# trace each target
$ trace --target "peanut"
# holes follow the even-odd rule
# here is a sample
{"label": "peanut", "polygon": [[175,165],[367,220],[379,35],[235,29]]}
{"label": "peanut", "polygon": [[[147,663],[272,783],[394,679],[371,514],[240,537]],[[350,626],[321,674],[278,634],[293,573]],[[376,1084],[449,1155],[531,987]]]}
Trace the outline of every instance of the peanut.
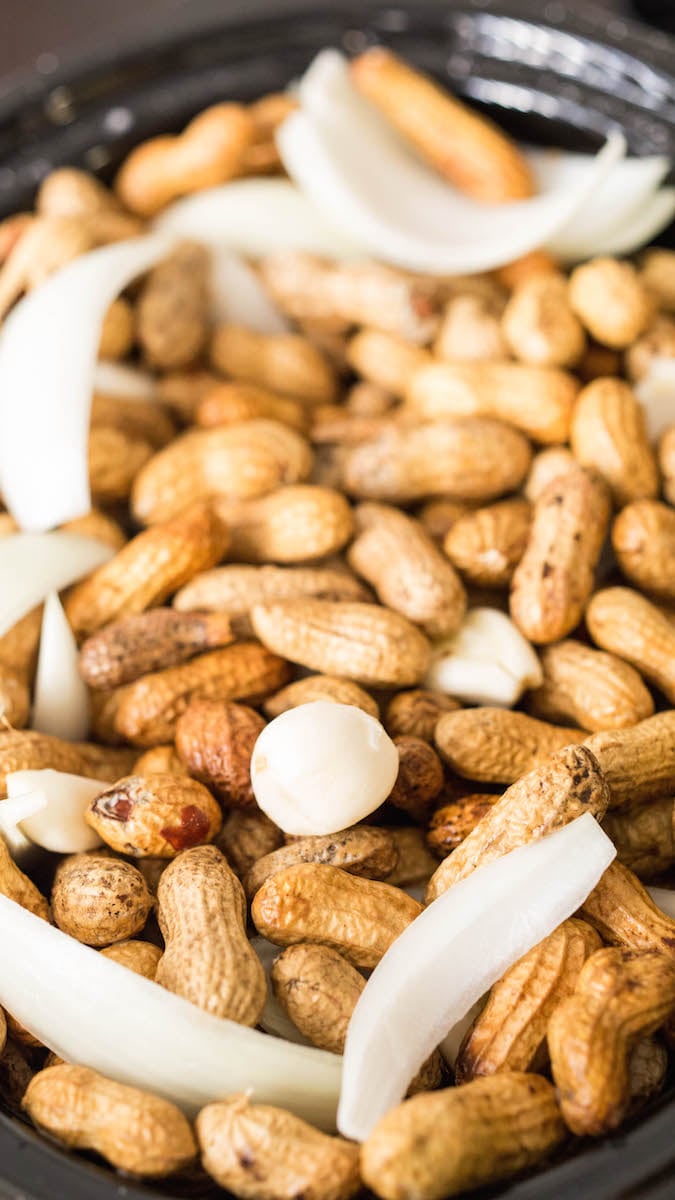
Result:
{"label": "peanut", "polygon": [[147,612],[128,616],[107,626],[86,640],[81,648],[80,673],[91,688],[107,689],[129,683],[147,673],[176,665],[203,651],[224,646],[233,640],[229,617],[220,614],[180,613],[168,608],[154,608]]}
{"label": "peanut", "polygon": [[27,684],[18,673],[0,664],[0,724],[17,729],[22,728],[27,724],[30,708],[30,694]]}
{"label": "peanut", "polygon": [[243,880],[253,866],[258,860],[279,848],[283,842],[283,836],[280,829],[263,813],[256,809],[236,809],[226,815],[222,828],[213,841],[223,853],[239,878]]}
{"label": "peanut", "polygon": [[207,370],[196,368],[185,371],[170,372],[158,379],[155,396],[184,424],[193,423],[199,403],[220,382],[215,374]]}
{"label": "peanut", "polygon": [[675,861],[675,800],[670,796],[635,807],[631,806],[624,810],[607,813],[602,827],[616,846],[618,861],[642,877],[649,877],[667,870]]}
{"label": "peanut", "polygon": [[633,872],[621,863],[615,861],[605,872],[599,882],[588,897],[581,910],[583,917],[595,927],[606,942],[638,951],[655,950],[672,958],[675,952],[675,922],[658,908]]}
{"label": "peanut", "polygon": [[642,589],[668,601],[675,601],[675,510],[670,506],[654,500],[641,500],[626,506],[615,519],[612,531],[612,544],[622,572],[630,582]]}
{"label": "peanut", "polygon": [[107,745],[117,747],[126,740],[117,730],[116,723],[118,712],[129,690],[129,686],[105,691],[90,691],[91,729],[92,734],[98,741]]}
{"label": "peanut", "polygon": [[172,744],[158,745],[144,752],[140,757],[136,757],[136,750],[133,751],[134,757],[131,770],[123,773],[146,776],[153,774],[175,774],[185,777],[189,776],[189,772],[182,762]]}
{"label": "peanut", "polygon": [[70,1148],[93,1150],[118,1169],[138,1176],[158,1178],[175,1173],[192,1161],[198,1151],[189,1123],[176,1106],[157,1096],[110,1080],[88,1068],[63,1064],[39,1072],[30,1082],[23,1099],[23,1107],[36,1125]]}
{"label": "peanut", "polygon": [[294,662],[319,672],[342,674],[367,686],[397,686],[419,682],[425,671],[429,657],[429,646],[425,638],[406,618],[390,610],[373,605],[308,599],[256,605],[252,612],[252,621],[256,633],[264,645]]}
{"label": "peanut", "polygon": [[599,821],[603,818],[609,803],[609,790],[595,758],[586,747],[573,745],[553,754],[511,786],[451,855],[438,866],[427,888],[426,903],[430,902],[477,867],[493,861],[509,851],[545,836],[585,812],[591,812]]}
{"label": "peanut", "polygon": [[233,383],[219,383],[206,392],[196,407],[195,418],[197,424],[204,428],[230,424],[258,418],[271,419],[287,425],[301,433],[305,432],[309,424],[307,408],[301,402],[279,395],[272,391],[249,384]]}
{"label": "peanut", "polygon": [[500,795],[487,793],[470,793],[439,807],[433,815],[429,824],[426,837],[427,844],[432,852],[440,858],[445,858],[467,837],[489,811],[500,799]]}
{"label": "peanut", "polygon": [[87,774],[83,758],[71,744],[55,737],[30,730],[12,731],[0,731],[0,798],[6,797],[6,775],[21,770],[35,770],[49,768],[73,774]]}
{"label": "peanut", "polygon": [[150,980],[154,981],[158,964],[162,956],[162,951],[156,946],[148,942],[131,940],[119,942],[101,950],[103,956]]}
{"label": "peanut", "polygon": [[156,266],[146,277],[138,302],[137,313],[138,341],[146,362],[153,368],[166,371],[188,367],[198,358],[207,341],[209,333],[209,257],[205,248],[197,243],[186,242],[176,248],[168,258]]}
{"label": "peanut", "polygon": [[108,846],[119,853],[140,857],[172,858],[181,851],[212,840],[221,826],[221,812],[219,806],[205,787],[196,781],[173,774],[156,774],[144,777],[137,775],[124,777],[94,800],[86,814],[87,822]]}
{"label": "peanut", "polygon": [[415,373],[423,367],[431,364],[433,360],[429,352],[395,335],[369,328],[360,331],[348,342],[347,353],[349,365],[368,382],[395,396],[404,396]]}
{"label": "peanut", "polygon": [[448,563],[418,522],[393,508],[376,504],[361,504],[356,510],[357,536],[348,550],[347,558],[352,568],[372,585],[382,603],[423,627],[430,636],[444,636],[454,633],[464,616],[466,599],[463,587],[453,567]]}
{"label": "peanut", "polygon": [[544,675],[543,685],[530,693],[529,704],[536,716],[553,721],[571,720],[589,731],[628,728],[651,716],[654,708],[653,701],[638,672],[614,655],[592,649],[580,642],[569,639],[544,648],[540,656]]}
{"label": "peanut", "polygon": [[395,398],[384,389],[375,384],[363,380],[353,384],[348,390],[344,404],[347,411],[352,415],[366,417],[382,416],[389,412],[395,404]]}
{"label": "peanut", "polygon": [[91,422],[92,427],[99,425],[116,427],[131,437],[140,439],[150,444],[153,448],[158,449],[170,442],[176,435],[176,425],[168,411],[157,399],[149,398],[110,395],[106,393],[96,392],[92,399]]}
{"label": "peanut", "polygon": [[444,775],[442,764],[436,752],[430,744],[422,739],[406,735],[393,739],[399,754],[399,771],[394,787],[387,799],[387,803],[404,812],[414,821],[424,821],[443,787]]}
{"label": "peanut", "polygon": [[209,787],[228,808],[255,806],[250,775],[250,764],[254,745],[265,724],[263,717],[245,705],[207,700],[193,700],[177,722],[175,736],[176,751],[191,775]]}
{"label": "peanut", "polygon": [[178,720],[193,701],[204,700],[224,701],[238,700],[256,703],[288,682],[290,670],[286,662],[255,642],[242,642],[203,654],[181,665],[145,675],[123,689],[114,719],[116,732],[135,745],[150,747],[170,741],[174,738]]}
{"label": "peanut", "polygon": [[466,778],[489,783],[513,783],[548,757],[566,746],[582,742],[586,736],[585,730],[575,728],[564,728],[533,719],[522,713],[491,707],[479,707],[445,714],[438,722],[435,732],[435,741],[443,758],[456,773]]}
{"label": "peanut", "polygon": [[77,257],[93,248],[94,240],[90,229],[80,218],[39,216],[33,219],[13,246],[0,269],[0,319],[2,319],[20,296],[38,286],[56,271]]}
{"label": "peanut", "polygon": [[63,932],[90,946],[101,947],[132,938],[143,929],[153,905],[153,900],[139,871],[129,863],[95,854],[76,854],[63,859],[56,873],[51,899],[55,922]]}
{"label": "peanut", "polygon": [[299,705],[319,700],[332,700],[338,703],[354,705],[375,718],[379,718],[379,708],[376,702],[366,691],[350,680],[333,676],[316,674],[308,676],[291,683],[264,702],[263,707],[266,716],[271,719]]}
{"label": "peanut", "polygon": [[229,528],[231,557],[243,563],[301,563],[323,558],[340,550],[353,534],[353,519],[351,510],[344,496],[331,488],[315,485],[289,485],[258,499],[243,501],[218,501],[217,510]]}
{"label": "peanut", "polygon": [[408,406],[420,420],[433,420],[463,416],[470,416],[501,419],[539,443],[554,444],[567,440],[578,385],[573,376],[557,368],[508,363],[481,363],[439,363],[420,368],[412,377],[406,396]]}
{"label": "peanut", "polygon": [[367,416],[351,413],[342,405],[317,405],[312,412],[310,439],[314,445],[331,447],[336,443],[340,450],[349,445],[356,444],[377,436],[395,426],[398,414],[372,415]]}
{"label": "peanut", "polygon": [[533,505],[537,500],[548,484],[575,465],[575,460],[571,451],[565,446],[551,446],[537,452],[534,457],[523,490],[526,497]]}
{"label": "peanut", "polygon": [[2,836],[0,836],[0,893],[40,917],[47,920],[49,916],[49,907],[47,902],[35,885],[19,868],[14,862]]}
{"label": "peanut", "polygon": [[267,989],[264,968],[246,936],[246,905],[242,886],[217,847],[209,846],[184,851],[162,874],[158,888],[158,920],[167,948],[157,968],[156,982],[215,1016],[251,1026],[257,1025],[266,999]]}
{"label": "peanut", "polygon": [[525,363],[541,367],[570,367],[578,362],[585,348],[585,336],[582,326],[570,307],[565,278],[554,273],[544,273],[530,278],[516,286],[506,306],[502,321],[502,330],[508,344],[516,358]]}
{"label": "peanut", "polygon": [[570,439],[574,454],[582,465],[594,469],[606,479],[618,506],[642,499],[655,497],[658,492],[658,469],[654,453],[648,442],[643,409],[628,385],[617,379],[605,378],[595,380],[584,388],[579,397],[573,415]]}
{"label": "peanut", "polygon": [[426,845],[423,832],[419,827],[392,827],[389,832],[398,853],[398,861],[396,867],[387,877],[386,882],[397,887],[405,888],[413,885],[427,884],[437,865]]}
{"label": "peanut", "polygon": [[439,719],[446,712],[454,711],[460,706],[453,699],[441,693],[422,689],[413,689],[409,691],[401,691],[390,699],[385,712],[384,725],[391,737],[402,736],[411,736],[429,742],[433,742],[435,729]]}
{"label": "peanut", "polygon": [[653,306],[647,290],[631,264],[610,258],[596,258],[574,269],[569,280],[569,301],[573,310],[594,338],[602,344],[614,349],[624,349],[644,331],[652,315]]}
{"label": "peanut", "polygon": [[105,315],[102,327],[98,350],[98,356],[102,359],[116,361],[126,358],[134,345],[136,330],[135,313],[130,303],[122,297],[118,297],[110,306]]}
{"label": "peanut", "polygon": [[593,734],[585,743],[597,759],[610,790],[610,807],[633,806],[660,796],[675,794],[675,711],[665,711],[640,722],[631,728],[603,731]]}
{"label": "peanut", "polygon": [[174,596],[174,607],[181,611],[202,610],[221,612],[229,615],[237,631],[248,636],[251,632],[249,616],[251,610],[256,604],[307,596],[330,600],[368,600],[368,590],[345,568],[340,565],[333,566],[301,567],[253,566],[234,564],[228,564],[196,576]]}
{"label": "peanut", "polygon": [[145,440],[132,438],[118,428],[98,424],[90,430],[88,452],[89,476],[91,492],[96,503],[110,505],[128,500],[136,476],[152,456],[152,448]]}
{"label": "peanut", "polygon": [[633,1112],[655,1096],[662,1090],[667,1075],[669,1059],[667,1048],[655,1037],[641,1039],[636,1045],[630,1055],[628,1066],[630,1097],[630,1111]]}
{"label": "peanut", "polygon": [[120,206],[114,194],[93,175],[88,172],[71,167],[62,167],[51,171],[42,181],[38,190],[35,203],[36,211],[42,215],[57,216],[87,217],[95,214],[121,212]]}
{"label": "peanut", "polygon": [[80,518],[76,518],[61,527],[64,532],[71,532],[87,537],[92,537],[109,545],[116,551],[120,550],[127,542],[127,536],[121,526],[114,520],[98,509],[92,509],[89,513]]}
{"label": "peanut", "polygon": [[655,317],[642,335],[627,350],[625,356],[626,373],[634,383],[649,375],[655,358],[675,358],[675,319],[661,315]]}
{"label": "peanut", "polygon": [[434,352],[437,357],[449,362],[499,362],[509,358],[509,349],[500,327],[499,307],[491,298],[468,294],[460,294],[449,300],[446,306],[434,346]]}
{"label": "peanut", "polygon": [[307,338],[294,334],[260,334],[240,326],[222,325],[215,330],[211,345],[211,362],[218,371],[233,379],[276,391],[308,404],[331,403],[336,395],[335,372],[325,357]]}
{"label": "peanut", "polygon": [[392,428],[388,433],[351,449],[345,459],[344,480],[347,491],[361,498],[404,504],[438,494],[454,500],[487,502],[517,488],[525,476],[530,464],[530,447],[523,434],[491,418],[481,416],[449,418],[414,427],[409,430]]}
{"label": "peanut", "polygon": [[478,1079],[461,1088],[452,1088],[413,1097],[389,1112],[376,1125],[361,1149],[361,1168],[364,1181],[382,1200],[402,1200],[403,1196],[419,1200],[439,1200],[507,1178],[546,1159],[565,1139],[566,1133],[552,1085],[540,1076],[509,1071]]}
{"label": "peanut", "polygon": [[122,203],[132,212],[145,217],[153,217],[175,198],[223,183],[241,170],[244,154],[254,137],[253,121],[243,107],[237,104],[218,104],[204,110],[191,121],[179,136],[163,135],[141,143],[126,158],[116,177],[115,189]]}
{"label": "peanut", "polygon": [[305,1122],[282,1109],[252,1103],[244,1094],[207,1106],[198,1116],[196,1128],[205,1170],[224,1188],[245,1200],[348,1200],[360,1189],[359,1150],[355,1144],[321,1133]]}
{"label": "peanut", "polygon": [[658,452],[660,468],[663,476],[663,489],[666,500],[671,504],[675,504],[675,425],[671,425],[664,432],[659,442]]}
{"label": "peanut", "polygon": [[72,743],[85,763],[85,773],[87,777],[100,780],[107,783],[131,772],[137,757],[136,751],[130,748],[102,746],[92,742]]}
{"label": "peanut", "polygon": [[275,997],[294,1024],[314,1045],[333,1053],[342,1054],[352,1013],[365,986],[363,975],[336,951],[320,944],[299,943],[290,946],[273,962],[271,980]]}
{"label": "peanut", "polygon": [[675,630],[667,617],[643,595],[629,588],[615,587],[599,591],[591,598],[586,611],[586,624],[593,640],[601,647],[628,661],[648,680],[656,685],[671,702],[675,704]]}
{"label": "peanut", "polygon": [[82,637],[86,637],[112,621],[159,604],[199,571],[216,564],[225,552],[228,542],[227,530],[206,504],[198,504],[164,524],[143,532],[134,538],[113,558],[72,589],[65,604],[67,616],[75,632]]}
{"label": "peanut", "polygon": [[675,1004],[675,962],[657,951],[639,951],[613,948],[596,951],[582,968],[574,995],[563,1001],[551,1018],[548,1033],[553,1075],[559,1093],[563,1117],[575,1134],[597,1136],[617,1128],[630,1107],[629,1061],[631,1052],[640,1039],[653,1033],[664,1021]]}
{"label": "peanut", "polygon": [[331,947],[344,955],[355,966],[374,967],[395,939],[422,910],[422,906],[399,889],[385,883],[359,878],[330,865],[305,863],[288,867],[270,877],[257,892],[252,905],[252,918],[260,934],[279,945],[286,946],[301,942],[317,943]]}
{"label": "peanut", "polygon": [[468,582],[488,587],[503,587],[509,584],[527,546],[532,520],[532,507],[527,500],[513,497],[459,517],[449,530],[444,540],[444,550],[455,567]]}
{"label": "peanut", "polygon": [[250,869],[244,881],[247,898],[252,899],[267,880],[280,871],[300,863],[327,864],[357,876],[377,880],[386,878],[397,865],[398,856],[394,842],[387,830],[365,825],[360,825],[333,835],[301,837],[257,860]]}
{"label": "peanut", "polygon": [[0,636],[0,665],[14,671],[29,684],[32,683],[37,661],[42,621],[43,606],[39,605],[14,624],[4,635]]}
{"label": "peanut", "polygon": [[673,269],[675,265],[675,253],[671,250],[660,247],[653,247],[648,250],[643,257],[640,275],[642,282],[649,292],[656,297],[660,307],[667,311],[675,311],[675,286],[673,282]]}
{"label": "peanut", "polygon": [[610,503],[605,485],[600,479],[579,467],[574,467],[548,484],[535,502],[533,523],[527,548],[514,574],[510,599],[511,616],[523,634],[533,642],[547,644],[561,639],[573,630],[580,620],[593,587],[594,571],[604,540],[610,516]]}

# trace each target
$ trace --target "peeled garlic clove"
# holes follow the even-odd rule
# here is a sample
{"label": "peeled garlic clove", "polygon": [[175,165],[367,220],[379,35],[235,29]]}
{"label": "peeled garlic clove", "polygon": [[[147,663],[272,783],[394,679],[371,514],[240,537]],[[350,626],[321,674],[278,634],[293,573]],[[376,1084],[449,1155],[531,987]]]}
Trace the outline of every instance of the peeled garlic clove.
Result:
{"label": "peeled garlic clove", "polygon": [[254,748],[251,767],[253,790],[259,806],[285,833],[299,835],[329,834],[351,826],[378,808],[390,793],[398,774],[398,751],[378,720],[353,706],[326,701],[317,701],[299,706],[279,715],[260,734]]}
{"label": "peeled garlic clove", "polygon": [[[5,805],[14,806],[14,815],[18,832],[33,844],[51,852],[63,854],[80,853],[101,846],[101,840],[85,821],[84,815],[92,801],[111,785],[101,781],[50,769],[16,771],[7,775],[8,800],[0,802],[0,826]],[[26,806],[22,815],[20,805]]]}
{"label": "peeled garlic clove", "polygon": [[540,686],[543,678],[540,662],[531,646],[508,616],[498,609],[476,608],[468,612],[458,632],[452,637],[437,644],[425,681],[426,687],[443,692],[471,704],[492,705],[510,707],[517,702],[526,689]]}

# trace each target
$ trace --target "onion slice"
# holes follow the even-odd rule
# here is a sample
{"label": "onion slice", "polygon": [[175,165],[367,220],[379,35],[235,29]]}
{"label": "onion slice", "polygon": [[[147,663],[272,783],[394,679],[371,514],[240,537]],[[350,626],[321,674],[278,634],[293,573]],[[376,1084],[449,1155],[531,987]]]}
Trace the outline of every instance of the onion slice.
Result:
{"label": "onion slice", "polygon": [[41,848],[59,854],[81,853],[101,846],[101,840],[84,819],[84,815],[92,801],[111,785],[101,781],[51,769],[11,771],[7,776],[8,799],[0,801],[0,830],[8,830],[12,820],[20,838]]}
{"label": "onion slice", "polygon": [[79,257],[55,273],[17,304],[0,332],[0,479],[6,506],[23,529],[40,532],[86,514],[91,509],[87,449],[91,395],[101,327],[107,309],[120,291],[138,275],[148,270],[171,249],[172,239],[157,235],[107,245]]}
{"label": "onion slice", "polygon": [[33,712],[31,725],[33,729],[67,740],[82,740],[86,738],[90,722],[90,707],[88,689],[79,672],[79,656],[77,644],[57,593],[52,591],[46,599],[43,615],[34,694]]}
{"label": "onion slice", "polygon": [[548,837],[515,850],[472,873],[432,903],[392,945],[374,971],[357,1004],[349,1026],[345,1050],[338,1127],[343,1136],[364,1141],[379,1118],[401,1101],[415,1072],[470,1008],[513,964],[579,908],[615,856],[616,849],[591,814],[585,814]]}
{"label": "onion slice", "polygon": [[86,575],[110,559],[114,553],[112,548],[95,539],[59,531],[47,533],[16,533],[0,540],[0,578],[2,582],[0,593],[0,637],[34,607],[43,601],[50,591],[58,591]]}
{"label": "onion slice", "polygon": [[606,255],[621,256],[630,254],[643,247],[669,226],[675,214],[675,188],[665,187],[659,189],[647,198],[641,210],[634,215],[614,233],[604,238],[600,237],[595,246],[594,256]]}
{"label": "onion slice", "polygon": [[344,228],[344,221],[338,226],[326,218],[291,182],[282,179],[256,178],[236,181],[192,195],[169,206],[155,222],[155,229],[178,236],[192,238],[210,246],[224,247],[248,257],[255,258],[281,251],[300,250],[337,259],[357,257],[361,254],[358,244]]}
{"label": "onion slice", "polygon": [[104,395],[134,399],[151,400],[155,398],[157,389],[157,381],[151,373],[135,366],[111,361],[98,361],[94,367],[93,382],[93,391]]}
{"label": "onion slice", "polygon": [[675,920],[675,891],[667,888],[653,887],[649,887],[647,890],[651,898],[658,907],[667,915]]}
{"label": "onion slice", "polygon": [[206,1104],[235,1092],[250,1091],[254,1100],[283,1107],[322,1129],[333,1130],[340,1083],[341,1058],[313,1047],[294,1045],[225,1019],[219,1019],[76,941],[0,894],[0,960],[12,967],[0,973],[0,1004],[44,1044],[66,1060],[94,1069],[114,1080],[148,1090],[175,1102],[191,1116]]}
{"label": "onion slice", "polygon": [[346,59],[334,50],[320,52],[299,84],[301,110],[290,115],[277,133],[277,144],[287,172],[322,213],[356,238],[365,250],[383,260],[412,270],[453,273],[481,271],[500,266],[544,244],[580,210],[615,162],[625,154],[625,139],[613,133],[582,177],[567,186],[518,203],[489,206],[476,202],[458,192],[426,166],[352,84]]}
{"label": "onion slice", "polygon": [[217,322],[240,325],[260,333],[273,335],[288,332],[291,325],[278,310],[252,267],[238,255],[223,247],[214,247],[211,252],[211,285],[213,318]]}
{"label": "onion slice", "polygon": [[647,372],[635,387],[635,392],[644,409],[648,435],[651,442],[656,441],[661,435],[675,420],[675,358],[659,356],[652,359]]}

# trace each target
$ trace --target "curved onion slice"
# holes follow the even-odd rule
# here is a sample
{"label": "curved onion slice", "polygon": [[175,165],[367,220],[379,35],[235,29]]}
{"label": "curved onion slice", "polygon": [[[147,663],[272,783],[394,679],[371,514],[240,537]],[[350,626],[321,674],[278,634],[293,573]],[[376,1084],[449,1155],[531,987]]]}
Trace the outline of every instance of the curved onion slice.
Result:
{"label": "curved onion slice", "polygon": [[263,334],[276,334],[288,332],[290,324],[276,307],[255,272],[243,259],[226,248],[214,247],[211,253],[211,284],[213,315],[216,322],[237,324]]}
{"label": "curved onion slice", "polygon": [[0,637],[33,608],[44,600],[50,591],[59,591],[95,569],[113,556],[112,548],[97,540],[65,532],[58,531],[44,534],[18,533],[0,539],[0,577],[2,584],[0,591]]}
{"label": "curved onion slice", "polygon": [[155,222],[155,229],[183,237],[191,237],[208,245],[225,247],[249,257],[256,258],[279,251],[300,250],[338,259],[357,257],[361,252],[356,242],[345,230],[344,221],[338,226],[327,219],[288,180],[259,178],[239,180],[188,197],[168,207]]}
{"label": "curved onion slice", "polygon": [[337,51],[324,51],[318,55],[300,83],[301,111],[290,115],[278,131],[277,142],[286,170],[317,208],[357,239],[364,249],[381,259],[412,270],[455,273],[481,271],[502,265],[542,245],[570,220],[592,194],[610,168],[626,151],[622,135],[612,134],[583,177],[567,187],[519,203],[485,206],[459,193],[421,162],[373,107],[352,86],[347,62]]}
{"label": "curved onion slice", "polygon": [[84,819],[84,814],[92,801],[111,785],[97,780],[50,769],[16,771],[7,775],[8,799],[0,801],[0,829],[7,830],[12,820],[20,838],[41,848],[59,854],[79,853],[101,846],[101,840]]}
{"label": "curved onion slice", "polygon": [[82,255],[55,273],[16,305],[0,333],[0,479],[6,506],[23,529],[43,531],[85,514],[91,509],[87,448],[92,384],[102,321],[109,305],[128,283],[151,267],[168,252],[172,243],[168,238],[156,235],[106,246]]}
{"label": "curved onion slice", "polygon": [[62,1058],[90,1067],[115,1080],[160,1094],[192,1114],[204,1105],[234,1092],[250,1090],[254,1100],[286,1108],[320,1128],[334,1130],[341,1071],[341,1058],[315,1048],[291,1044],[230,1021],[217,1018],[62,933],[4,896],[0,896],[0,961],[13,966],[0,972],[0,1003],[36,1037]]}
{"label": "curved onion slice", "polygon": [[57,593],[52,591],[46,599],[43,616],[35,685],[32,723],[32,729],[68,740],[81,740],[87,737],[90,719],[90,710],[88,690],[78,670],[79,655],[76,642]]}
{"label": "curved onion slice", "polygon": [[667,888],[649,887],[647,890],[654,903],[668,916],[675,919],[675,891]]}
{"label": "curved onion slice", "polygon": [[651,441],[656,441],[668,426],[675,422],[675,358],[659,356],[652,359],[648,371],[636,386],[635,391],[644,408],[648,435]]}
{"label": "curved onion slice", "polygon": [[585,814],[548,837],[519,848],[478,869],[433,902],[392,945],[374,971],[357,1004],[349,1026],[345,1050],[338,1127],[344,1136],[362,1141],[382,1115],[402,1100],[411,1079],[430,1053],[485,992],[516,961],[578,909],[615,856],[615,847],[590,814]]}
{"label": "curved onion slice", "polygon": [[148,372],[137,367],[111,361],[99,361],[95,364],[93,379],[93,391],[104,395],[136,399],[151,399],[155,397],[157,384],[155,378]]}
{"label": "curved onion slice", "polygon": [[612,235],[605,238],[599,238],[594,251],[595,255],[611,255],[618,256],[630,254],[644,246],[669,226],[675,212],[675,188],[665,187],[658,190],[646,200],[641,210]]}

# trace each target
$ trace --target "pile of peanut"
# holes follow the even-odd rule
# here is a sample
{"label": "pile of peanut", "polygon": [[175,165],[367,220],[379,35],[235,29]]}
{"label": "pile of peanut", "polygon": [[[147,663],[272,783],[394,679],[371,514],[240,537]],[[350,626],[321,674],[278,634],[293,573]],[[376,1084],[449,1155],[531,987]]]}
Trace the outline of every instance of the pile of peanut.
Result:
{"label": "pile of peanut", "polygon": [[[664,1087],[675,1031],[675,923],[657,908],[643,886],[675,865],[675,421],[653,445],[635,389],[655,355],[675,357],[675,253],[655,248],[636,261],[593,260],[565,275],[542,253],[495,274],[454,278],[418,277],[370,262],[336,264],[298,252],[279,253],[255,264],[261,280],[293,331],[272,335],[211,322],[208,251],[187,242],[112,305],[103,327],[101,358],[141,363],[157,377],[154,399],[95,394],[89,448],[93,511],[67,527],[110,543],[115,556],[65,595],[65,611],[81,646],[80,667],[92,699],[91,741],[70,744],[27,729],[42,613],[33,610],[0,639],[0,797],[8,772],[48,767],[110,782],[86,815],[103,848],[51,861],[49,896],[18,868],[0,837],[0,891],[73,937],[214,1015],[255,1028],[265,1005],[268,981],[251,939],[257,934],[280,947],[270,975],[274,998],[309,1043],[340,1054],[365,976],[423,907],[406,889],[422,887],[429,902],[478,867],[591,811],[612,839],[619,854],[581,910],[513,966],[493,988],[463,1039],[452,1069],[437,1052],[422,1066],[407,1100],[383,1118],[362,1147],[320,1132],[289,1113],[236,1094],[204,1108],[193,1127],[174,1104],[51,1056],[9,1013],[0,1015],[0,1098],[67,1146],[94,1151],[120,1170],[151,1178],[203,1171],[244,1200],[347,1200],[365,1184],[384,1200],[438,1200],[544,1163],[570,1137],[612,1133]],[[251,106],[219,105],[196,118],[181,136],[148,142],[131,153],[111,191],[79,170],[57,169],[42,183],[34,212],[0,224],[0,306],[4,310],[58,266],[94,246],[136,233],[174,197],[241,175],[279,170],[272,133],[293,102],[272,95]],[[399,750],[399,777],[386,803],[367,821],[333,836],[286,837],[256,805],[249,772],[253,746],[268,720],[317,698],[357,706],[381,721]],[[453,637],[478,605],[507,613],[540,657],[541,679],[516,709],[467,705],[423,685],[437,642]],[[15,529],[9,514],[0,514],[0,535]]]}

